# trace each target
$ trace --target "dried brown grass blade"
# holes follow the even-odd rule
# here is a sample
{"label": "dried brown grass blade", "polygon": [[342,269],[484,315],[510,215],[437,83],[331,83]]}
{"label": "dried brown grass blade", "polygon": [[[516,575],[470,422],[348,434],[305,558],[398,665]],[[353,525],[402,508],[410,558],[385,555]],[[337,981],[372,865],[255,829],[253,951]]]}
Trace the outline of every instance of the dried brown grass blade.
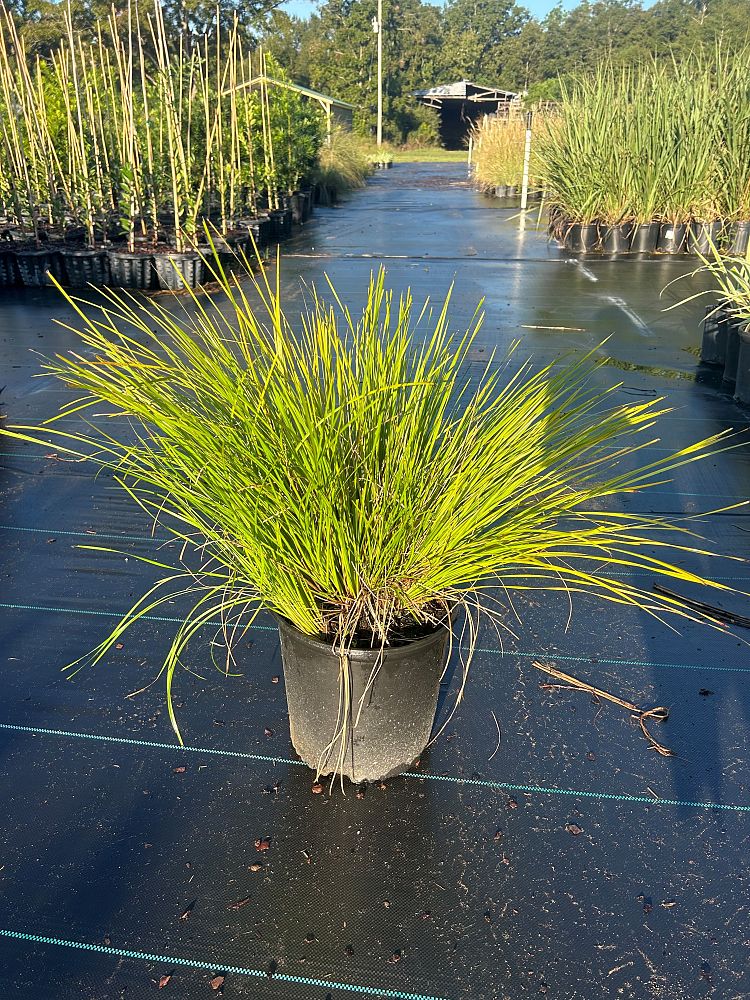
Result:
{"label": "dried brown grass blade", "polygon": [[617,696],[605,691],[547,664],[532,661],[534,667],[563,682],[562,684],[548,686],[584,691],[596,697],[610,702],[622,708],[637,717],[642,732],[651,749],[663,756],[668,757],[674,756],[674,752],[662,744],[653,737],[646,726],[646,720],[651,719],[665,721],[669,715],[669,710],[662,706],[656,706],[649,709],[642,709],[638,706]]}

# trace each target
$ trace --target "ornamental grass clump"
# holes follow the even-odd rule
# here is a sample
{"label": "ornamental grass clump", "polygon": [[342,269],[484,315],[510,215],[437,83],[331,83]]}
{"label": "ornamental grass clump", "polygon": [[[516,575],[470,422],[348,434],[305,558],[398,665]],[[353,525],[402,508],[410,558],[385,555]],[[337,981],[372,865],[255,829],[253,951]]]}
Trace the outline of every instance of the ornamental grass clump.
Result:
{"label": "ornamental grass clump", "polygon": [[495,117],[487,116],[479,123],[472,126],[474,179],[478,187],[485,192],[492,192],[496,186],[521,186],[523,175],[526,128],[524,119],[517,115],[506,117]]}
{"label": "ornamental grass clump", "polygon": [[[100,662],[128,627],[178,597],[192,603],[172,642],[163,669],[173,727],[172,685],[188,643],[202,627],[222,617],[229,646],[262,607],[292,623],[301,633],[328,641],[345,658],[353,647],[385,648],[406,623],[425,630],[463,608],[471,624],[463,631],[467,667],[482,614],[508,629],[497,596],[535,589],[591,594],[614,604],[636,606],[651,614],[701,618],[673,597],[650,591],[653,576],[709,585],[709,580],[669,560],[690,553],[706,554],[686,526],[670,524],[661,516],[624,513],[616,506],[622,497],[666,481],[671,471],[716,451],[723,433],[638,465],[638,452],[654,441],[654,422],[667,411],[661,399],[619,403],[614,389],[596,388],[594,356],[536,367],[511,355],[500,368],[492,360],[477,379],[465,367],[483,318],[478,310],[468,332],[454,333],[449,317],[449,296],[434,310],[426,303],[416,315],[410,291],[397,298],[387,287],[383,269],[373,276],[361,304],[346,306],[330,285],[330,302],[314,290],[298,324],[284,316],[277,266],[276,281],[262,271],[252,287],[222,276],[222,302],[195,296],[177,314],[160,303],[106,290],[101,307],[68,298],[80,318],[81,348],[49,361],[44,369],[74,391],[74,396],[44,428],[14,427],[2,431],[20,439],[48,443],[108,470],[145,512],[180,542],[181,559],[142,558],[162,573],[101,644],[73,667]],[[129,419],[121,436],[101,413],[101,403]],[[58,426],[70,416],[87,419],[76,433]],[[643,587],[632,576],[646,573]]]}

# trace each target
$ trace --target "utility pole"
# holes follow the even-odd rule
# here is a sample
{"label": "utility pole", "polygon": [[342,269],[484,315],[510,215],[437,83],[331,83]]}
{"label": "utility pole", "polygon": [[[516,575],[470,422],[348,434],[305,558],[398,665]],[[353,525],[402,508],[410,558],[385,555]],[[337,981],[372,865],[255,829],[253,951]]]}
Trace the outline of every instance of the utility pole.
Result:
{"label": "utility pole", "polygon": [[382,65],[383,49],[382,38],[383,40],[383,15],[382,0],[378,0],[377,7],[377,16],[373,20],[373,30],[377,35],[377,65],[378,87],[377,118],[377,144],[379,148],[382,144],[383,96],[383,69]]}

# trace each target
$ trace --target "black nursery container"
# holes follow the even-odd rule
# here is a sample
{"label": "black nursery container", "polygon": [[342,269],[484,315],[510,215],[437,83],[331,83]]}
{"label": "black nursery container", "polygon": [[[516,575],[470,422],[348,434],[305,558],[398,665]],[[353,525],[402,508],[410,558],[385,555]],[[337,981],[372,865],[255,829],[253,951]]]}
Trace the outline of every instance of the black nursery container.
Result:
{"label": "black nursery container", "polygon": [[20,276],[18,270],[15,251],[8,248],[4,248],[0,250],[0,288],[9,288],[14,287],[20,284]]}
{"label": "black nursery container", "polygon": [[674,255],[684,252],[687,234],[687,224],[683,223],[676,224],[671,222],[660,224],[657,250],[662,253]]}
{"label": "black nursery container", "polygon": [[[348,701],[354,718],[359,717],[356,727],[348,726],[341,772],[355,782],[382,780],[408,769],[421,754],[429,741],[435,717],[449,634],[448,627],[441,627],[425,637],[385,650],[378,667],[379,649],[353,649],[348,656],[350,689]],[[302,634],[289,621],[278,619],[292,743],[300,757],[312,768],[324,774],[332,772],[338,765],[336,750],[330,754],[325,750],[337,732],[341,662],[339,654],[331,645]]]}
{"label": "black nursery container", "polygon": [[204,262],[200,254],[195,252],[175,252],[171,253],[155,253],[153,258],[155,271],[160,289],[176,291],[186,287],[194,289],[199,287],[205,280],[205,267]]}
{"label": "black nursery container", "polygon": [[750,244],[750,220],[735,222],[730,226],[729,235],[729,252],[734,255],[740,256],[745,255]]}
{"label": "black nursery container", "polygon": [[723,224],[721,220],[714,220],[710,222],[695,220],[690,224],[687,237],[687,252],[707,257],[712,253],[713,248],[718,248],[723,229]]}
{"label": "black nursery container", "polygon": [[620,254],[628,252],[630,249],[633,230],[633,225],[629,222],[612,225],[600,225],[600,236],[603,252],[611,254]]}
{"label": "black nursery container", "polygon": [[269,213],[272,225],[271,240],[280,241],[286,239],[291,236],[292,228],[292,214],[291,210],[287,208],[271,210]]}
{"label": "black nursery container", "polygon": [[57,250],[46,248],[16,250],[16,261],[21,281],[25,287],[41,287],[51,285],[50,274],[61,284],[65,284],[65,275],[62,261]]}
{"label": "black nursery container", "polygon": [[750,325],[746,324],[739,329],[739,349],[735,387],[735,399],[745,405],[750,405]]}
{"label": "black nursery container", "polygon": [[636,223],[633,228],[630,248],[632,252],[639,253],[652,253],[656,252],[660,229],[660,224],[657,220],[645,223]]}
{"label": "black nursery container", "polygon": [[565,248],[575,253],[581,253],[592,252],[599,248],[599,228],[597,223],[584,224],[574,223],[564,232],[563,243]]}
{"label": "black nursery container", "polygon": [[723,382],[728,386],[736,385],[740,347],[740,330],[743,323],[732,316],[727,323],[726,344],[725,363],[723,377]]}
{"label": "black nursery container", "polygon": [[106,251],[88,248],[90,249],[63,250],[61,254],[65,267],[68,285],[75,288],[80,288],[90,286],[103,287],[109,283],[109,261]]}
{"label": "black nursery container", "polygon": [[725,366],[728,321],[722,307],[706,306],[700,357],[703,364],[721,367]]}
{"label": "black nursery container", "polygon": [[134,253],[118,250],[109,250],[107,254],[110,271],[110,283],[115,287],[134,289],[148,290],[154,287],[153,255],[147,254]]}

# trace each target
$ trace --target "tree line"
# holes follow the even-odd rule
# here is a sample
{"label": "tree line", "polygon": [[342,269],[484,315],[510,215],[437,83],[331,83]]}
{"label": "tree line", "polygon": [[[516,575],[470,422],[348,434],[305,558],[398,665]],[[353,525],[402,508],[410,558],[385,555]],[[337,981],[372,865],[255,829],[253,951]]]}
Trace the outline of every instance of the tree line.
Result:
{"label": "tree line", "polygon": [[[524,92],[529,103],[557,98],[561,79],[592,68],[606,58],[616,65],[635,63],[650,57],[670,61],[719,42],[730,51],[750,42],[750,0],[660,0],[645,10],[638,0],[585,0],[568,12],[558,5],[543,19],[535,18],[514,0],[449,0],[443,8],[420,0],[383,0],[385,68],[384,135],[393,142],[434,142],[437,137],[435,113],[414,103],[412,91],[462,79]],[[220,23],[228,26],[237,17],[248,40],[266,48],[284,66],[294,81],[355,104],[355,130],[368,136],[374,131],[377,99],[376,37],[372,29],[378,0],[324,0],[308,19],[297,18],[280,9],[278,0],[165,0],[165,21],[176,43],[188,44],[214,32],[218,9]],[[44,52],[62,35],[64,3],[53,0],[14,0],[13,9],[28,50]],[[95,31],[112,6],[109,0],[71,0],[74,22],[81,31]]]}

